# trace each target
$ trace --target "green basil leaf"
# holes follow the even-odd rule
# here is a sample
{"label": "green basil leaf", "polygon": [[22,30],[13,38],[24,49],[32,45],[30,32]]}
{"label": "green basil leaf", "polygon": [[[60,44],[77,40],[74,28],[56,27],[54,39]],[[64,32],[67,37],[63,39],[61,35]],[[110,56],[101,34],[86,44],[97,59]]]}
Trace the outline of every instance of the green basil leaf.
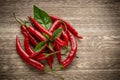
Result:
{"label": "green basil leaf", "polygon": [[49,35],[48,35],[45,33],[43,33],[43,36],[47,39],[49,40],[50,39]]}
{"label": "green basil leaf", "polygon": [[52,25],[52,21],[48,14],[44,11],[38,8],[38,7],[34,5],[34,16],[35,20],[36,20],[41,24],[44,26],[42,27],[46,27],[44,28],[49,29],[51,26]]}
{"label": "green basil leaf", "polygon": [[56,29],[53,33],[52,38],[52,40],[54,40],[60,36],[62,32],[62,28],[60,28]]}
{"label": "green basil leaf", "polygon": [[53,51],[54,51],[53,48],[53,46],[51,42],[50,41],[48,45],[50,50]]}
{"label": "green basil leaf", "polygon": [[34,50],[35,52],[39,52],[40,51],[46,46],[46,42],[42,41],[43,42],[39,42],[36,46]]}

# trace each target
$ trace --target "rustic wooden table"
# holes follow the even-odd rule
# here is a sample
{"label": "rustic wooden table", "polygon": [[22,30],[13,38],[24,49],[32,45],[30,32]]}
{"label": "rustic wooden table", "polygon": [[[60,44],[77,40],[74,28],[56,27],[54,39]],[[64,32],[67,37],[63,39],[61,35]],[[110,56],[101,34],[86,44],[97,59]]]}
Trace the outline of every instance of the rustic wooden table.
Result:
{"label": "rustic wooden table", "polygon": [[22,43],[24,38],[23,37],[20,31],[20,29],[13,16],[13,12],[15,12],[17,16],[23,19],[26,19],[26,16],[31,15],[32,17],[33,13],[32,6],[35,4],[50,14],[52,14],[60,17],[70,22],[80,34],[84,36],[84,39],[79,42],[78,43],[78,47],[77,56],[79,56],[79,58],[75,58],[73,62],[68,69],[67,69],[60,71],[55,71],[59,74],[64,77],[65,77],[65,80],[120,80],[120,0],[0,0],[0,80],[60,80],[58,77],[52,76],[48,74],[45,74],[33,68],[25,63],[19,56],[16,51],[15,46],[15,39],[16,35],[20,36]]}

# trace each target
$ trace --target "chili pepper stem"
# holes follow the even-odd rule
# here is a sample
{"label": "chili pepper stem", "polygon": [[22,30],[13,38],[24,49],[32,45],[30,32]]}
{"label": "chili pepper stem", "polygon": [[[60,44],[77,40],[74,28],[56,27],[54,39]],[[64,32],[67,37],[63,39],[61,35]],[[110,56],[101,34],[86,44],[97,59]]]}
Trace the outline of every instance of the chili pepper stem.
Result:
{"label": "chili pepper stem", "polygon": [[29,25],[28,22],[27,24],[26,22],[25,25],[28,29]]}
{"label": "chili pepper stem", "polygon": [[46,57],[50,57],[48,56],[53,55],[61,51],[55,51],[57,52],[47,53],[45,55]]}
{"label": "chili pepper stem", "polygon": [[15,19],[21,26],[24,25],[27,27],[29,27],[29,25],[27,21],[23,21],[22,19],[18,18],[17,19],[15,13],[13,13],[13,15]]}
{"label": "chili pepper stem", "polygon": [[61,64],[59,65],[60,69],[63,69],[65,67]]}
{"label": "chili pepper stem", "polygon": [[13,15],[16,21],[22,26],[24,23],[19,21],[20,19],[19,17],[19,20],[17,19],[15,13],[13,13]]}
{"label": "chili pepper stem", "polygon": [[52,55],[53,55],[61,51],[57,51],[49,54]]}
{"label": "chili pepper stem", "polygon": [[69,46],[64,46],[64,47],[66,50],[66,52],[70,51],[68,47]]}

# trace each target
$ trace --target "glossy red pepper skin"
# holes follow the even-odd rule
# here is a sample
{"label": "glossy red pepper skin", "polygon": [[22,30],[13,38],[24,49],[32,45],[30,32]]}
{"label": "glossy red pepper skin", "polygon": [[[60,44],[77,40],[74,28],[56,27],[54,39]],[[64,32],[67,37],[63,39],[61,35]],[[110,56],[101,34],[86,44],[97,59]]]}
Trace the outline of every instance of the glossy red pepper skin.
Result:
{"label": "glossy red pepper skin", "polygon": [[61,20],[65,23],[68,30],[75,36],[81,39],[82,39],[82,35],[81,37],[76,30],[66,21],[62,19],[61,19],[58,17],[51,15],[49,15],[53,21],[60,20]]}
{"label": "glossy red pepper skin", "polygon": [[26,32],[23,32],[24,37],[25,37],[24,41],[24,45],[26,53],[30,56],[30,55],[34,54],[34,53],[30,46],[28,36]]}
{"label": "glossy red pepper skin", "polygon": [[31,26],[30,26],[28,27],[27,28],[27,29],[29,32],[30,33],[36,37],[41,41],[46,41],[46,38],[37,30]]}
{"label": "glossy red pepper skin", "polygon": [[68,45],[69,38],[68,37],[65,31],[62,31],[62,35],[63,39],[66,43]]}
{"label": "glossy red pepper skin", "polygon": [[38,43],[32,35],[28,32],[27,28],[23,25],[21,27],[22,33],[25,32],[27,33],[30,41],[35,47]]}
{"label": "glossy red pepper skin", "polygon": [[50,56],[46,56],[46,54],[42,53],[38,55],[33,58],[38,61],[43,60],[48,60],[46,59]]}
{"label": "glossy red pepper skin", "polygon": [[56,20],[56,22],[55,20],[53,24],[50,28],[49,31],[53,32],[55,30],[61,26],[61,20]]}
{"label": "glossy red pepper skin", "polygon": [[[62,57],[61,52],[57,52],[59,53],[56,53],[57,58],[59,63],[61,64],[62,60],[62,59],[61,55]],[[60,51],[60,46],[57,44],[56,43],[54,48],[56,51]]]}
{"label": "glossy red pepper skin", "polygon": [[[69,39],[66,32],[68,30],[65,31],[63,30],[61,35],[64,41],[65,41],[67,45],[68,47],[68,43]],[[59,26],[62,28],[63,28],[63,25]]]}
{"label": "glossy red pepper skin", "polygon": [[60,63],[63,65],[64,69],[65,68],[71,63],[76,53],[77,49],[77,43],[74,37],[70,31],[67,31],[68,36],[71,44],[71,49],[66,59]]}
{"label": "glossy red pepper skin", "polygon": [[49,55],[51,56],[47,57],[47,60],[48,64],[52,70],[52,65],[54,61],[54,59],[53,55]]}
{"label": "glossy red pepper skin", "polygon": [[30,65],[38,69],[39,70],[43,71],[44,69],[44,65],[41,63],[37,61],[30,58],[29,57],[29,56],[23,49],[20,42],[19,38],[16,36],[16,49],[21,58]]}

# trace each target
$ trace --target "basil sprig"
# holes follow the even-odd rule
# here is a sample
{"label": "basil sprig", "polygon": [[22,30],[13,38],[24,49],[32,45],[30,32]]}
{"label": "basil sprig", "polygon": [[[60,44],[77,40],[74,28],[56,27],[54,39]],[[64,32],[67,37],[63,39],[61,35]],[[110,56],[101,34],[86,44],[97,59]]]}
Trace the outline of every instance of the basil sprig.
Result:
{"label": "basil sprig", "polygon": [[46,46],[46,42],[42,41],[43,42],[39,42],[36,46],[34,50],[35,52],[39,52],[40,51]]}
{"label": "basil sprig", "polygon": [[[43,24],[43,28],[44,27],[48,30],[49,30],[52,24],[52,21],[48,14],[44,11],[40,9],[36,6],[35,5],[33,6],[34,12],[34,19],[38,21],[42,26]],[[43,34],[47,40],[48,41],[43,41],[38,43],[35,48],[34,51],[37,52],[41,51],[45,46],[47,43],[49,48],[52,52],[53,50],[54,52],[52,42],[53,41],[60,36],[62,32],[62,28],[59,28],[57,29],[53,32],[52,37],[49,37],[47,34],[43,33]]]}
{"label": "basil sprig", "polygon": [[34,19],[38,21],[39,23],[43,25],[43,27],[46,27],[44,28],[49,29],[51,27],[52,23],[52,21],[48,14],[44,11],[40,9],[36,6],[35,5],[33,6],[34,12]]}

